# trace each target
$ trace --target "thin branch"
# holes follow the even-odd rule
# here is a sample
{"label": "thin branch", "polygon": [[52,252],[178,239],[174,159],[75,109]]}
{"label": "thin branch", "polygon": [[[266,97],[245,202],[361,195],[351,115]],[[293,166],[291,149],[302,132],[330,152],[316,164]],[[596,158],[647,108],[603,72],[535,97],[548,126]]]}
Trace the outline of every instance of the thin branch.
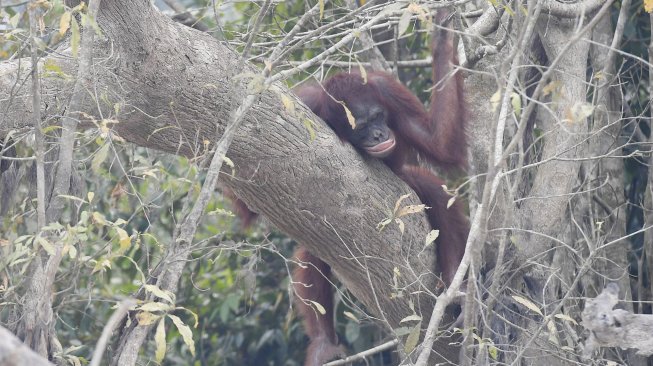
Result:
{"label": "thin branch", "polygon": [[[70,184],[70,179],[72,174],[73,156],[75,138],[78,122],[77,117],[71,117],[72,114],[82,110],[84,101],[85,93],[92,88],[93,78],[93,72],[92,68],[93,58],[93,46],[95,35],[95,31],[91,25],[87,24],[83,30],[81,45],[81,52],[77,76],[70,101],[63,117],[62,128],[62,134],[59,140],[60,142],[58,158],[58,165],[56,171],[53,190],[47,210],[47,216],[48,221],[58,221],[64,206],[65,201],[61,196],[69,194]],[[96,19],[101,0],[91,0],[89,3],[87,16],[94,21]]]}
{"label": "thin branch", "polygon": [[395,339],[387,342],[364,351],[347,357],[343,359],[326,363],[324,366],[334,366],[345,365],[350,364],[356,361],[363,361],[368,357],[373,355],[395,347],[400,343]]}
{"label": "thin branch", "polygon": [[266,0],[259,12],[251,31],[250,31],[248,39],[241,56],[243,60],[247,59],[254,39],[258,33],[258,29],[259,29],[263,19],[267,13],[269,9],[271,4],[271,0]]}
{"label": "thin branch", "polygon": [[[91,361],[89,366],[99,366],[111,334],[122,320],[127,313],[137,302],[133,299],[125,299],[120,303],[118,307],[108,320],[96,344]],[[91,0],[92,4],[93,0]]]}
{"label": "thin branch", "polygon": [[32,102],[34,121],[33,122],[36,144],[37,195],[37,230],[40,231],[46,224],[45,173],[44,163],[45,153],[45,139],[42,131],[41,120],[41,100],[38,61],[38,47],[36,41],[38,26],[38,22],[37,18],[40,16],[40,12],[38,2],[33,2],[28,5],[30,30],[31,58]]}

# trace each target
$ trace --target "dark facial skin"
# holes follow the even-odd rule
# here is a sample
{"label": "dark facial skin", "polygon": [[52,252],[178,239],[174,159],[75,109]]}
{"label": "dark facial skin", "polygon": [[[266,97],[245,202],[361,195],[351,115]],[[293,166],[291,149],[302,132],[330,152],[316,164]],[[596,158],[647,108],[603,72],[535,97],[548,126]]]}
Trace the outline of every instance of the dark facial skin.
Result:
{"label": "dark facial skin", "polygon": [[383,106],[376,104],[358,103],[349,106],[356,123],[356,127],[348,133],[347,139],[350,143],[370,155],[377,158],[384,158],[391,154],[396,145],[394,134],[387,124],[388,113]]}

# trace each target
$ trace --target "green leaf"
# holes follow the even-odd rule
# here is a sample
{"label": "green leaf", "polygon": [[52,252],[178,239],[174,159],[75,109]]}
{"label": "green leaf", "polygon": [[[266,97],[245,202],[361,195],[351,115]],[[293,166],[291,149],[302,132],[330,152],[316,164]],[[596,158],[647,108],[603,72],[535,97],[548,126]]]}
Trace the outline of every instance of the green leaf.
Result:
{"label": "green leaf", "polygon": [[155,359],[157,363],[161,363],[165,355],[166,351],[166,345],[165,322],[165,318],[161,318],[157,326],[155,337],[156,350],[155,351]]}
{"label": "green leaf", "polygon": [[406,340],[404,347],[404,351],[408,354],[412,352],[418,344],[420,336],[421,328],[421,321],[420,321],[412,328]]}
{"label": "green leaf", "polygon": [[69,256],[71,259],[75,259],[77,255],[77,250],[74,245],[70,245],[67,247]]}
{"label": "green leaf", "polygon": [[405,34],[410,24],[412,13],[407,9],[405,9],[402,14],[399,21],[398,26],[398,37],[400,37],[404,34]]}
{"label": "green leaf", "polygon": [[195,346],[192,335],[192,330],[187,325],[182,322],[180,318],[172,314],[168,314],[168,317],[170,317],[182,336],[184,341],[189,348],[192,355],[195,356]]}
{"label": "green leaf", "polygon": [[493,346],[488,346],[488,353],[492,359],[496,361],[498,358],[498,351],[497,347]]}
{"label": "green leaf", "polygon": [[98,224],[102,226],[103,226],[107,225],[107,221],[103,214],[99,212],[93,212],[92,215],[93,221]]}
{"label": "green leaf", "polygon": [[106,159],[108,156],[110,145],[106,142],[96,153],[92,160],[91,167],[93,171],[93,172],[98,173],[100,169],[101,165]]}
{"label": "green leaf", "polygon": [[[57,73],[55,74],[64,75],[63,71],[59,65],[58,65],[54,59],[47,59],[44,63],[44,70],[48,72]],[[44,131],[45,133],[45,128]]]}
{"label": "green leaf", "polygon": [[54,246],[45,238],[38,235],[35,240],[37,244],[38,244],[50,255],[54,255],[56,252]]}
{"label": "green leaf", "polygon": [[9,23],[13,28],[17,28],[18,26],[18,24],[23,14],[19,12],[17,13],[9,19]]}

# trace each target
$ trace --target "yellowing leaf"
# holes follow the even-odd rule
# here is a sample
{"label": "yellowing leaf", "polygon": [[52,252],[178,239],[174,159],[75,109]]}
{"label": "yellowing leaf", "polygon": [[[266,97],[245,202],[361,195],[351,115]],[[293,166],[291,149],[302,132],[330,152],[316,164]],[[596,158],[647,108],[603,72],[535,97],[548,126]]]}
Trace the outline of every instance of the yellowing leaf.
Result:
{"label": "yellowing leaf", "polygon": [[496,112],[500,102],[501,95],[501,91],[499,90],[498,90],[491,96],[490,100],[491,110],[494,112]]}
{"label": "yellowing leaf", "polygon": [[402,201],[411,196],[410,192],[409,194],[405,194],[399,197],[395,204],[394,211],[392,211],[396,214],[399,211],[400,207]]}
{"label": "yellowing leaf", "polygon": [[644,0],[644,8],[646,12],[651,13],[653,10],[653,0]]}
{"label": "yellowing leaf", "polygon": [[138,312],[136,316],[137,321],[139,326],[145,326],[153,324],[160,318],[160,316],[147,312]]}
{"label": "yellowing leaf", "polygon": [[447,209],[451,207],[455,202],[456,197],[454,196],[450,198],[447,203]]}
{"label": "yellowing leaf", "polygon": [[111,263],[109,259],[101,259],[95,263],[95,265],[92,271],[92,275],[93,274],[100,271],[104,271],[105,268],[111,269]]}
{"label": "yellowing leaf", "polygon": [[320,303],[310,300],[305,300],[309,302],[310,302],[313,307],[322,315],[324,315],[326,314],[326,310],[325,309]]}
{"label": "yellowing leaf", "polygon": [[511,95],[511,103],[516,117],[519,118],[521,114],[521,99],[520,95],[514,92]]}
{"label": "yellowing leaf", "polygon": [[325,4],[324,0],[319,0],[319,19],[322,20],[324,16]]}
{"label": "yellowing leaf", "polygon": [[542,89],[543,91],[543,95],[546,96],[550,94],[557,93],[561,86],[559,81],[554,80],[550,82]]}
{"label": "yellowing leaf", "polygon": [[436,240],[439,235],[439,230],[431,230],[427,235],[425,241],[425,246],[427,246],[431,244]]}
{"label": "yellowing leaf", "polygon": [[557,330],[554,321],[550,319],[547,323],[547,328],[549,335],[548,340],[557,345],[559,345],[559,341],[557,337]]}
{"label": "yellowing leaf", "polygon": [[536,304],[535,304],[528,299],[524,298],[525,297],[517,296],[513,295],[512,298],[517,302],[523,305],[532,311],[542,316],[543,316],[543,314]]}
{"label": "yellowing leaf", "polygon": [[348,311],[344,311],[343,314],[348,318],[358,323],[361,321],[352,313]]}
{"label": "yellowing leaf", "polygon": [[160,302],[149,302],[144,304],[139,307],[139,310],[146,312],[165,312],[173,309],[172,308],[169,304],[168,304]]}
{"label": "yellowing leaf", "polygon": [[119,244],[120,250],[119,248],[120,253],[123,253],[130,248],[131,244],[131,238],[125,230],[119,227],[114,228],[118,235],[119,239]]}
{"label": "yellowing leaf", "polygon": [[574,319],[569,316],[565,314],[556,314],[555,317],[562,320],[572,323],[575,325],[579,325],[578,324]]}
{"label": "yellowing leaf", "polygon": [[157,297],[163,299],[167,301],[171,304],[174,304],[174,299],[173,301],[174,295],[168,291],[161,290],[158,286],[150,284],[145,284],[147,285],[144,285],[146,291],[147,291],[151,293]]}
{"label": "yellowing leaf", "polygon": [[398,224],[400,232],[403,236],[403,234],[405,230],[405,225],[403,221],[397,218],[396,217],[395,222]]}
{"label": "yellowing leaf", "polygon": [[[182,307],[178,307],[175,309],[182,310],[183,310],[189,313],[193,316],[194,320],[194,324],[193,327],[196,328],[197,328],[199,321],[198,315],[194,312],[186,308]],[[279,292],[278,296],[278,300],[276,301],[280,302],[282,298],[282,296]],[[233,306],[237,307],[237,304]],[[173,296],[174,299],[174,294],[172,294]]]}
{"label": "yellowing leaf", "polygon": [[346,116],[349,123],[352,129],[355,129],[356,125],[356,122],[354,117],[350,110],[344,105],[344,102],[342,105],[345,110]]}
{"label": "yellowing leaf", "polygon": [[420,334],[421,328],[421,321],[420,321],[412,328],[407,338],[404,346],[404,350],[407,354],[413,351],[417,345],[419,341]]}
{"label": "yellowing leaf", "polygon": [[412,214],[424,211],[427,205],[421,204],[417,205],[410,205],[402,207],[396,214],[397,217],[401,217],[410,214]]}
{"label": "yellowing leaf", "polygon": [[72,13],[67,11],[62,16],[60,20],[60,24],[59,33],[61,36],[65,35],[65,34],[70,27],[70,25]]}
{"label": "yellowing leaf", "polygon": [[165,355],[166,349],[166,345],[165,322],[165,318],[162,318],[159,322],[155,334],[155,343],[156,347],[155,354],[155,358],[156,362],[160,364],[163,359]]}
{"label": "yellowing leaf", "polygon": [[311,141],[315,140],[316,137],[315,126],[314,122],[308,118],[304,118],[303,121],[303,123],[309,134],[309,137]]}
{"label": "yellowing leaf", "polygon": [[190,351],[193,356],[195,356],[195,347],[190,327],[183,323],[180,318],[171,314],[167,314],[173,322],[177,328],[187,346],[188,346]]}
{"label": "yellowing leaf", "polygon": [[295,115],[296,109],[294,101],[291,98],[284,94],[281,94],[280,97],[283,105],[287,112],[291,115]]}
{"label": "yellowing leaf", "polygon": [[415,314],[404,318],[401,321],[400,319],[400,323],[411,321],[420,321],[422,320],[421,316]]}
{"label": "yellowing leaf", "polygon": [[359,70],[362,80],[363,78],[363,85],[367,84],[367,72],[363,65],[359,62],[358,63]]}
{"label": "yellowing leaf", "polygon": [[488,346],[488,353],[493,360],[498,360],[498,348],[494,346]]}
{"label": "yellowing leaf", "polygon": [[87,198],[89,203],[93,200],[95,194],[93,193],[95,192],[88,192],[87,194]]}

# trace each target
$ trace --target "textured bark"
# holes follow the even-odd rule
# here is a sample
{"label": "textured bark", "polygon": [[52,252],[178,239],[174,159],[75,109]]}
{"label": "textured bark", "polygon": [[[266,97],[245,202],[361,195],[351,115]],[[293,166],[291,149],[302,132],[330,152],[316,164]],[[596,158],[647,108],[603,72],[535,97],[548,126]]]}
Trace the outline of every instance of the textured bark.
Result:
{"label": "textured bark", "polygon": [[[282,85],[275,85],[274,90],[262,91],[260,101],[250,110],[227,155],[236,165],[237,178],[226,180],[226,184],[253,209],[265,215],[276,225],[326,261],[351,292],[387,324],[396,327],[401,319],[412,313],[408,305],[410,296],[392,297],[393,268],[399,268],[401,284],[413,283],[404,294],[415,293],[422,285],[432,291],[433,276],[420,276],[434,268],[434,254],[429,251],[421,252],[428,226],[422,215],[405,216],[406,232],[402,235],[395,225],[380,232],[375,225],[388,216],[396,200],[411,190],[381,164],[363,159],[350,147],[340,142],[320,120],[316,138],[312,141],[301,116],[289,115],[283,108],[279,96],[290,92]],[[203,141],[217,141],[236,107],[245,97],[250,76],[261,72],[246,65],[244,74],[236,75],[242,64],[234,51],[207,35],[177,24],[163,16],[147,1],[103,1],[98,21],[108,39],[99,46],[106,57],[94,56],[96,95],[104,96],[95,102],[88,94],[82,112],[99,119],[98,106],[103,109],[103,117],[118,120],[113,130],[123,138],[138,145],[187,156],[196,156],[204,152]],[[23,131],[28,129],[32,108],[29,102],[30,90],[23,85],[29,73],[25,63],[14,62],[0,63],[0,137],[14,130]],[[59,107],[69,99],[72,83],[54,78],[43,78],[43,105],[46,115],[60,114]],[[70,75],[75,75],[76,66],[70,58],[48,56]],[[426,300],[420,307],[427,319],[432,305]],[[315,119],[310,111],[302,106],[300,112]],[[413,194],[412,203],[418,202]]]}
{"label": "textured bark", "polygon": [[623,349],[633,348],[637,350],[637,355],[648,356],[653,355],[653,339],[651,335],[653,331],[653,315],[635,314],[622,309],[612,309],[618,304],[619,286],[612,282],[596,298],[588,300],[582,314],[583,326],[591,332],[587,340],[584,349],[584,357],[591,357],[592,353],[600,347],[619,347]]}
{"label": "textured bark", "polygon": [[19,339],[6,329],[0,327],[0,366],[28,365],[33,366],[46,366],[53,365],[48,360],[38,355],[28,347]]}

